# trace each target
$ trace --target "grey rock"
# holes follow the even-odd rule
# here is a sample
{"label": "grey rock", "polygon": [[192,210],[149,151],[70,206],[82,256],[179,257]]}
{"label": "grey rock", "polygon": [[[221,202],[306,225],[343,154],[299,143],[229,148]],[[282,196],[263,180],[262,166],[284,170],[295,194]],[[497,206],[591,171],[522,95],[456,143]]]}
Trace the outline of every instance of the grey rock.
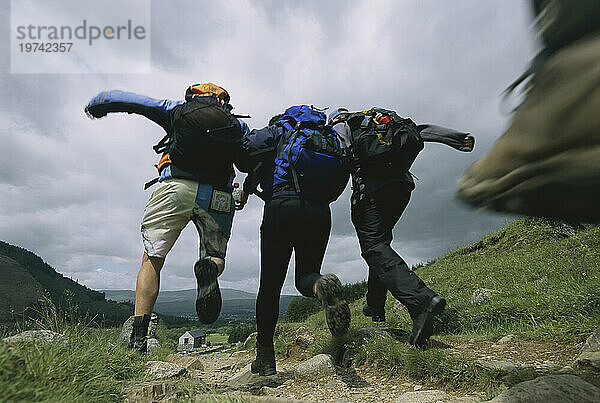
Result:
{"label": "grey rock", "polygon": [[587,369],[596,371],[600,371],[600,351],[596,351],[594,352],[582,352],[580,356],[577,359],[574,364],[575,368],[582,369]]}
{"label": "grey rock", "polygon": [[481,396],[477,395],[467,395],[459,398],[455,398],[447,401],[447,403],[478,403],[483,401],[485,399]]}
{"label": "grey rock", "polygon": [[501,293],[500,291],[492,289],[482,288],[478,288],[480,289],[475,290],[471,298],[470,303],[473,305],[477,305]]}
{"label": "grey rock", "polygon": [[511,342],[515,339],[515,335],[511,334],[508,334],[500,339],[495,343],[500,344],[506,344]]}
{"label": "grey rock", "polygon": [[158,316],[154,313],[152,313],[151,316],[149,328],[148,333],[148,337],[151,338],[156,338],[156,334],[158,326]]}
{"label": "grey rock", "polygon": [[401,329],[385,328],[371,327],[369,328],[364,328],[358,329],[356,333],[358,337],[367,340],[374,338],[391,339],[402,341],[408,341],[410,333]]}
{"label": "grey rock", "polygon": [[158,380],[168,379],[181,376],[187,374],[187,369],[182,366],[177,364],[159,361],[147,361],[148,367],[146,371],[147,376],[152,378]]}
{"label": "grey rock", "polygon": [[591,335],[590,335],[586,341],[584,348],[585,351],[600,351],[600,328],[599,328]]}
{"label": "grey rock", "polygon": [[335,374],[335,367],[332,356],[325,354],[319,354],[299,364],[295,370],[295,379],[317,379],[326,376]]}
{"label": "grey rock", "polygon": [[389,338],[391,339],[392,337],[385,329],[376,327],[371,327],[369,328],[362,328],[357,330],[357,335],[360,337],[365,339],[380,338],[384,339]]}
{"label": "grey rock", "polygon": [[576,235],[580,231],[585,228],[585,227],[580,224],[573,224],[560,221],[556,220],[552,220],[550,223],[554,230],[554,236],[557,238],[567,238],[571,236]]}
{"label": "grey rock", "polygon": [[[120,343],[125,343],[125,344],[129,342],[133,327],[134,316],[132,315],[123,323],[121,331],[119,336],[117,340]],[[158,325],[158,318],[156,314],[152,313],[149,327],[148,332],[148,338],[156,338],[156,332]]]}
{"label": "grey rock", "polygon": [[600,401],[600,389],[576,376],[572,375],[548,375],[517,384],[490,401],[493,403],[529,403],[552,402],[570,403],[593,402]]}
{"label": "grey rock", "polygon": [[128,385],[124,390],[126,397],[124,402],[131,403],[141,403],[157,401],[164,401],[165,397],[170,396],[176,396],[182,392],[177,381],[169,380],[171,381],[155,381],[136,383]]}
{"label": "grey rock", "polygon": [[505,375],[516,371],[516,367],[512,362],[508,361],[489,360],[485,359],[480,359],[476,361],[476,365],[487,370],[497,372],[501,375]]}
{"label": "grey rock", "polygon": [[159,342],[156,338],[150,338],[148,339],[147,340],[147,347],[148,351],[149,351],[160,348],[161,346]]}
{"label": "grey rock", "polygon": [[231,389],[252,390],[260,390],[263,386],[276,387],[284,383],[289,377],[289,375],[278,372],[277,374],[269,376],[261,376],[251,373],[251,364],[249,364],[244,367],[236,374],[231,378],[225,382],[224,386]]}
{"label": "grey rock", "polygon": [[575,374],[575,373],[574,369],[570,366],[566,366],[558,370],[558,373],[561,374]]}
{"label": "grey rock", "polygon": [[117,340],[120,343],[128,343],[132,332],[134,316],[132,315],[123,323],[122,327],[121,332]]}
{"label": "grey rock", "polygon": [[448,398],[448,395],[444,391],[436,390],[419,390],[421,391],[408,392],[404,393],[394,400],[395,403],[434,403]]}
{"label": "grey rock", "polygon": [[256,344],[256,342],[257,332],[254,332],[250,334],[244,342],[243,344],[243,348],[246,349],[253,348]]}
{"label": "grey rock", "polygon": [[574,363],[574,367],[578,369],[585,369],[597,371],[600,371],[600,328],[598,328],[586,341],[581,353]]}
{"label": "grey rock", "polygon": [[260,395],[264,395],[277,394],[279,391],[275,388],[267,386],[264,386],[260,388],[259,393]]}
{"label": "grey rock", "polygon": [[4,338],[3,341],[8,343],[21,342],[32,342],[40,344],[65,344],[69,342],[69,338],[65,335],[47,330],[30,330],[8,337]]}
{"label": "grey rock", "polygon": [[166,361],[172,363],[179,365],[189,370],[204,370],[204,367],[200,358],[196,356],[188,356],[190,355],[185,356],[180,354],[171,354],[166,357]]}

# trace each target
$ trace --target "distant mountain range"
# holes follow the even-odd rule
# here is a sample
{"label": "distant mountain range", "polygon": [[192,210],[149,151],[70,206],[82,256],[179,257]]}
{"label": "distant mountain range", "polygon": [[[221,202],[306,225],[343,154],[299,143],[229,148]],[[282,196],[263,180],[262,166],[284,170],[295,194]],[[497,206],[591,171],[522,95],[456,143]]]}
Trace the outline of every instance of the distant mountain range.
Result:
{"label": "distant mountain range", "polygon": [[[186,317],[191,318],[196,318],[195,306],[196,294],[196,289],[187,289],[189,290],[171,291],[160,291],[156,303],[154,310],[159,314]],[[248,292],[233,289],[221,288],[223,303],[220,317],[224,319],[238,319],[251,318],[255,316],[255,307],[256,295]],[[135,291],[131,290],[102,290],[107,299],[119,302],[135,302]],[[296,296],[290,295],[282,295],[280,299],[280,316],[284,316],[290,301]]]}
{"label": "distant mountain range", "polygon": [[[135,299],[135,292],[130,290],[117,290],[95,291],[62,275],[35,254],[23,248],[0,241],[0,324],[14,324],[26,318],[35,317],[43,308],[45,301],[50,302],[63,311],[76,314],[87,322],[105,326],[120,326],[133,312],[133,303]],[[197,322],[195,309],[196,289],[176,291],[160,291],[155,310],[169,326],[186,326]],[[247,321],[255,316],[255,294],[232,289],[222,289],[223,305],[220,318],[228,322]],[[284,316],[290,301],[295,297],[290,295],[282,295],[280,305],[280,315]]]}

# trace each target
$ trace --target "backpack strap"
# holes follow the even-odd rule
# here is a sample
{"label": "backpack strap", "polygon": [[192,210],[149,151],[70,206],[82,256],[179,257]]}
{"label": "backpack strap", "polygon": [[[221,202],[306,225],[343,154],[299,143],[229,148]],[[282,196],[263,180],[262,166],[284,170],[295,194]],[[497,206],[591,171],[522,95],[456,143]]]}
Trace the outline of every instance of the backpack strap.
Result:
{"label": "backpack strap", "polygon": [[289,137],[293,140],[289,142],[288,163],[290,167],[290,171],[292,175],[293,180],[296,191],[299,195],[301,193],[300,188],[297,172],[294,166],[291,162],[292,143],[295,136],[301,129],[302,121],[298,121],[293,129],[289,133]]}
{"label": "backpack strap", "polygon": [[161,154],[166,151],[169,145],[171,134],[167,133],[157,144],[152,147],[157,154]]}
{"label": "backpack strap", "polygon": [[361,130],[367,130],[370,124],[372,115],[365,115],[362,121],[360,126]]}
{"label": "backpack strap", "polygon": [[144,190],[146,190],[150,187],[159,182],[159,177],[157,177],[149,181],[144,184]]}

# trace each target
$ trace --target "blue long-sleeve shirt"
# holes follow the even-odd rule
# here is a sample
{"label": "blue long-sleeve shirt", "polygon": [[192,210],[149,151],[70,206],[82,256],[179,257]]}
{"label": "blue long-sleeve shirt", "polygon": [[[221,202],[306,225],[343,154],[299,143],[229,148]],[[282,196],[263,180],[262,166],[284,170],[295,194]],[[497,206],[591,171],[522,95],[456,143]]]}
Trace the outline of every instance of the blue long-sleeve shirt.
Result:
{"label": "blue long-sleeve shirt", "polygon": [[[121,112],[139,114],[151,120],[163,128],[167,134],[170,132],[172,124],[172,112],[179,105],[186,102],[182,100],[157,99],[135,93],[118,90],[102,91],[91,99],[86,108],[87,113],[96,118],[104,117],[109,113]],[[164,180],[173,177],[181,177],[192,178],[180,172],[174,172],[170,165],[161,170],[159,180]],[[249,132],[249,127],[243,120],[239,119],[243,135]],[[232,172],[229,180],[226,185],[230,187],[233,180],[234,173]],[[220,183],[214,185],[225,185]]]}

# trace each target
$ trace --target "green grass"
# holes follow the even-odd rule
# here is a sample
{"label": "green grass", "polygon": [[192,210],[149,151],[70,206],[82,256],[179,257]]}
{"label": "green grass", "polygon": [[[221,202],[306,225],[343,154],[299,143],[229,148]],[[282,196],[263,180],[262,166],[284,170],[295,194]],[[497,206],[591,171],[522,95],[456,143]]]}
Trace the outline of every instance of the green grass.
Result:
{"label": "green grass", "polygon": [[227,344],[228,338],[229,336],[226,334],[212,333],[206,335],[206,341],[211,343],[211,345],[218,345]]}
{"label": "green grass", "polygon": [[111,345],[116,337],[116,332],[78,327],[71,327],[64,332],[71,339],[67,345],[39,345],[32,343],[22,343],[10,346],[0,343],[0,401],[69,401],[78,402],[101,401],[122,401],[122,383],[126,381],[139,380],[143,379],[144,361],[139,355],[126,352],[123,347]]}
{"label": "green grass", "polygon": [[[144,355],[126,351],[124,347],[115,342],[120,332],[119,328],[101,329],[88,327],[83,323],[72,323],[68,313],[58,310],[48,300],[41,315],[36,321],[21,324],[19,331],[29,329],[46,329],[64,334],[69,338],[69,342],[63,345],[41,345],[31,342],[13,343],[9,344],[0,342],[0,401],[28,401],[51,402],[63,401],[76,402],[119,402],[124,400],[123,389],[129,383],[145,380],[146,361],[151,360],[164,360],[168,354],[173,353],[173,345],[160,336],[164,331],[164,325],[159,327],[157,336],[163,347]],[[189,397],[206,391],[189,380],[182,380],[182,388]]]}
{"label": "green grass", "polygon": [[[447,310],[435,323],[437,337],[458,340],[465,339],[490,340],[512,333],[524,339],[545,340],[568,344],[580,343],[600,325],[600,227],[589,227],[567,237],[557,225],[542,219],[524,218],[515,221],[496,233],[487,236],[477,243],[450,253],[416,270],[426,284],[448,300]],[[416,349],[403,342],[387,340],[378,340],[361,343],[350,333],[345,339],[336,341],[329,336],[323,313],[319,312],[299,324],[282,324],[275,344],[278,352],[284,352],[296,327],[303,326],[315,332],[315,341],[310,348],[313,353],[326,352],[332,354],[339,362],[345,350],[349,350],[355,364],[371,364],[382,370],[405,376],[417,381],[448,388],[491,390],[499,383],[491,375],[474,366],[472,357],[453,354],[437,348]],[[406,310],[399,315],[391,314],[395,299],[389,294],[386,306],[387,326],[411,331],[412,323]],[[352,317],[351,329],[373,326],[370,319],[362,315],[363,298],[350,304]],[[500,294],[479,305],[471,305],[470,300],[473,293],[478,287],[500,290]]]}

